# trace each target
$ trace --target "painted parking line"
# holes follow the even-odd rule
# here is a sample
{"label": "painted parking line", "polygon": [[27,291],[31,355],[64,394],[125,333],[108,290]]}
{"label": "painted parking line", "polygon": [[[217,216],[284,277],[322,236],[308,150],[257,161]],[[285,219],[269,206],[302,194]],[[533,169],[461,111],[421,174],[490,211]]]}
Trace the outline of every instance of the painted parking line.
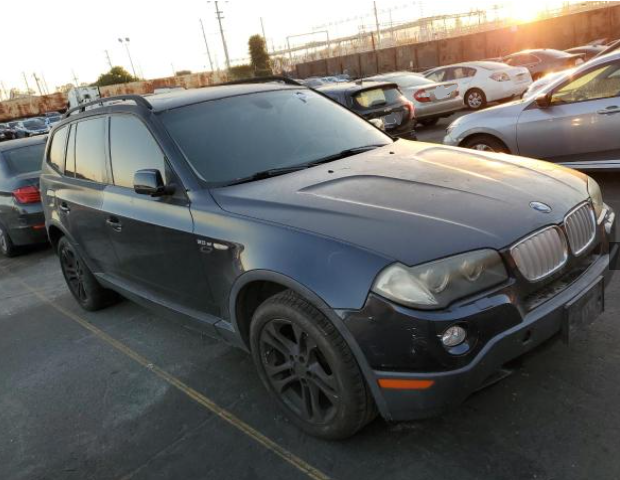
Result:
{"label": "painted parking line", "polygon": [[15,279],[25,288],[43,302],[49,305],[63,315],[77,323],[100,339],[153,373],[158,377],[213,413],[229,424],[249,437],[276,455],[313,480],[329,480],[330,477],[261,433],[227,410],[159,367],[138,353],[93,325],[78,315],[64,308],[48,298],[41,292],[17,277],[4,266],[0,265],[0,269]]}

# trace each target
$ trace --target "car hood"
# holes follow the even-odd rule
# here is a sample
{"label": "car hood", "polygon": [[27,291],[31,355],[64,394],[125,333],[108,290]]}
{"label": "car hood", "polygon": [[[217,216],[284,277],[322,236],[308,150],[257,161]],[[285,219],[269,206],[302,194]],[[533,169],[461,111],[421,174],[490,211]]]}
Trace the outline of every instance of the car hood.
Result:
{"label": "car hood", "polygon": [[[533,231],[550,224],[559,223],[571,208],[588,197],[585,176],[569,169],[551,164],[507,155],[480,153],[468,150],[401,140],[393,144],[338,161],[270,179],[211,190],[214,198],[224,210],[343,241],[411,265],[474,249],[487,248],[502,249]],[[532,201],[544,202],[552,208],[551,213],[540,213],[529,206]]]}

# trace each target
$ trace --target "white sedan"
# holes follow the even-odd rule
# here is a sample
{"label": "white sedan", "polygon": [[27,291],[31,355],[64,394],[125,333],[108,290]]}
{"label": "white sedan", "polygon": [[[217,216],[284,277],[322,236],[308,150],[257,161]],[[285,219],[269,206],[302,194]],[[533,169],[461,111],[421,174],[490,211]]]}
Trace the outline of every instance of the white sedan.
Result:
{"label": "white sedan", "polygon": [[424,73],[425,77],[435,82],[457,82],[459,91],[463,94],[465,106],[473,110],[483,108],[489,102],[495,102],[520,97],[533,81],[530,74],[526,67],[512,67],[502,63],[487,61],[478,61],[457,64],[448,66],[434,68]]}

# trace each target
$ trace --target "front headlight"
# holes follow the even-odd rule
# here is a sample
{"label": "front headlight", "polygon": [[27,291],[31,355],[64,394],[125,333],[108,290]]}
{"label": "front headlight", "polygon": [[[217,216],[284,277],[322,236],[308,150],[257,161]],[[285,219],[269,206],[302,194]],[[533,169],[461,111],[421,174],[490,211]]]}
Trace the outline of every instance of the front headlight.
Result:
{"label": "front headlight", "polygon": [[503,263],[500,256],[496,251],[487,249],[467,253],[413,267],[408,267],[398,263],[390,265],[379,274],[372,287],[372,291],[399,304],[421,309],[439,309],[447,307],[453,301],[476,293],[506,281],[508,277]]}
{"label": "front headlight", "polygon": [[603,200],[602,193],[600,187],[596,181],[588,176],[587,185],[588,193],[592,202],[597,220],[597,224],[605,208],[605,205]]}

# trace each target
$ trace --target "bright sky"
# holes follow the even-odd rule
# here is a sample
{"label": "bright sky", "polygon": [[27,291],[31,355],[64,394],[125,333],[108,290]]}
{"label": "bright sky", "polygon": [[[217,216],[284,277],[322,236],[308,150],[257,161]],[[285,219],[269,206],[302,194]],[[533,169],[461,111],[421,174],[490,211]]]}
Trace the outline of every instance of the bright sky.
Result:
{"label": "bright sky", "polygon": [[[0,26],[0,45],[4,45],[0,59],[0,87],[25,89],[24,71],[30,88],[36,89],[33,73],[44,77],[50,90],[73,81],[73,71],[81,82],[94,82],[99,74],[109,69],[105,54],[107,49],[113,64],[130,69],[127,53],[117,37],[129,37],[131,53],[138,75],[148,78],[170,76],[174,70],[187,69],[200,72],[209,68],[199,20],[203,19],[212,56],[217,58],[220,67],[224,67],[224,55],[213,3],[205,0],[53,0],[30,0],[25,12],[20,2],[12,13],[10,8],[2,8],[2,22]],[[372,0],[312,0],[308,1],[256,0],[232,0],[219,3],[224,13],[223,23],[231,59],[247,58],[247,40],[252,34],[261,33],[260,18],[263,17],[268,44],[285,45],[287,36],[311,31],[322,25],[353,17],[368,17],[329,26],[331,38],[356,33],[359,24],[372,25]],[[394,22],[414,21],[421,13],[425,16],[441,13],[457,13],[476,8],[489,9],[498,0],[438,1],[377,0],[381,23],[389,23],[389,8]],[[513,3],[515,12],[521,15],[561,1],[521,0]]]}

